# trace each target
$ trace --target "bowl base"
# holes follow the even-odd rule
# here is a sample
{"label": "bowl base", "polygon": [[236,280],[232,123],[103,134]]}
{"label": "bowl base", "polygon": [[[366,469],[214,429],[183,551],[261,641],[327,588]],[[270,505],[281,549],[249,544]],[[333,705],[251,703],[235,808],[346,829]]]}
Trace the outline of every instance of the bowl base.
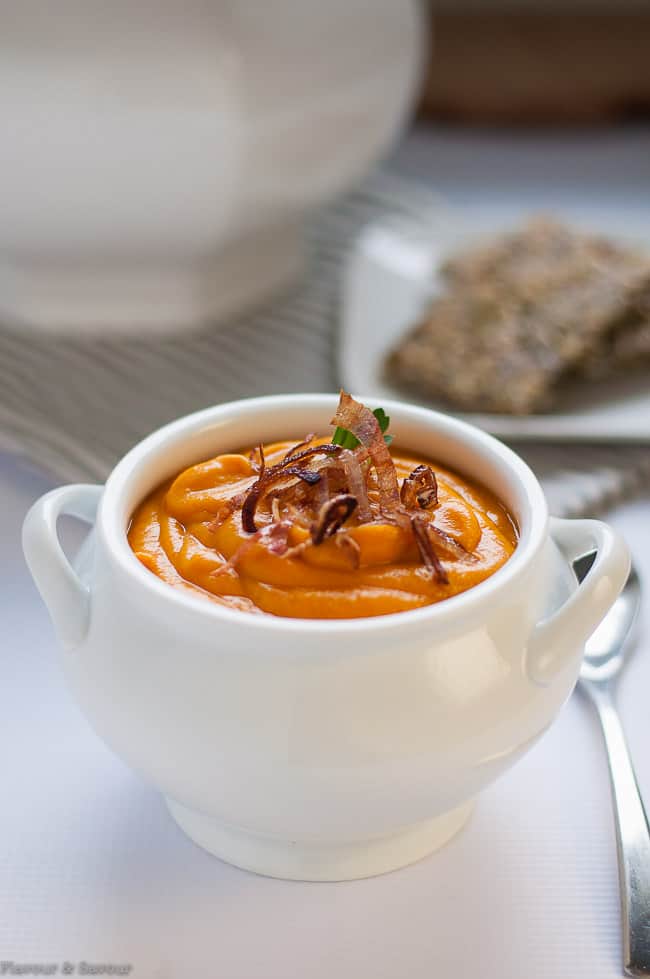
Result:
{"label": "bowl base", "polygon": [[344,842],[338,841],[290,841],[249,833],[167,798],[166,803],[175,822],[192,841],[227,863],[264,876],[303,881],[340,881],[364,878],[386,873],[416,862],[447,843],[466,823],[474,804],[472,800],[431,820],[411,826],[389,836]]}
{"label": "bowl base", "polygon": [[281,225],[259,229],[236,241],[225,242],[213,255],[195,259],[157,259],[145,256],[112,261],[108,258],[92,261],[81,255],[64,263],[24,263],[13,267],[0,262],[0,314],[4,321],[24,330],[83,336],[100,335],[173,335],[190,329],[211,326],[231,316],[251,310],[291,284],[301,273],[305,251],[300,221],[289,221]]}

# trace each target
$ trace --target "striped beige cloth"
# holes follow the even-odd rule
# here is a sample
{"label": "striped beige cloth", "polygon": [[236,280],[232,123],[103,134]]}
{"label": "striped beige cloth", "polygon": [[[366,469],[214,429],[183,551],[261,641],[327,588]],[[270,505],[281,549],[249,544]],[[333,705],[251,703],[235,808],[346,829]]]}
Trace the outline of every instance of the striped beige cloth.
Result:
{"label": "striped beige cloth", "polygon": [[[336,357],[339,281],[346,254],[363,224],[391,212],[419,213],[438,206],[436,196],[418,184],[386,172],[375,172],[358,188],[325,209],[313,222],[309,234],[309,272],[294,290],[265,309],[203,332],[160,338],[119,338],[49,337],[36,333],[0,329],[0,448],[18,452],[62,481],[103,480],[121,455],[146,434],[175,417],[212,404],[248,396],[295,391],[328,391],[337,389]],[[632,447],[557,447],[535,445],[519,447],[543,480],[554,513],[575,515],[595,512],[646,485],[650,474],[650,450]]]}

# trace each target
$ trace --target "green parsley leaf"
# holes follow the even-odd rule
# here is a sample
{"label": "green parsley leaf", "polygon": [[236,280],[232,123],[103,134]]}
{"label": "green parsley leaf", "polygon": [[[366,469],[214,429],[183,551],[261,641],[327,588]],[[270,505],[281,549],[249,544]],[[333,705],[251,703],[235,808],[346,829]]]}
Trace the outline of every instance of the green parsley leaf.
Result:
{"label": "green parsley leaf", "polygon": [[[355,449],[360,443],[354,434],[343,428],[337,427],[332,438],[332,443],[347,449]],[[372,412],[377,419],[381,432],[385,434],[390,424],[390,418],[380,406]],[[389,447],[393,440],[393,436],[384,434],[384,441]]]}
{"label": "green parsley leaf", "polygon": [[381,407],[380,407],[372,411],[377,420],[381,429],[382,433],[386,432],[390,424],[390,418]]}
{"label": "green parsley leaf", "polygon": [[358,439],[350,432],[346,429],[339,427],[337,427],[332,438],[332,444],[341,445],[343,448],[352,449],[360,444]]}

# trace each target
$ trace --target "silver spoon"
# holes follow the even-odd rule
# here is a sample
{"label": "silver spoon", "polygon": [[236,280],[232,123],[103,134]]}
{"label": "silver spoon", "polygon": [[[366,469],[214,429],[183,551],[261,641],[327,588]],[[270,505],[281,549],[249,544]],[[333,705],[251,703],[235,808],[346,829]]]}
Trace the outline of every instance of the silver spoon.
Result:
{"label": "silver spoon", "polygon": [[[623,930],[624,972],[633,976],[650,976],[650,830],[623,731],[612,696],[613,688],[633,647],[627,640],[640,604],[641,588],[636,571],[632,568],[624,589],[607,616],[586,644],[585,656],[580,672],[579,686],[593,703],[600,719],[607,752],[616,827]],[[581,558],[574,566],[578,578],[584,577],[594,557]]]}

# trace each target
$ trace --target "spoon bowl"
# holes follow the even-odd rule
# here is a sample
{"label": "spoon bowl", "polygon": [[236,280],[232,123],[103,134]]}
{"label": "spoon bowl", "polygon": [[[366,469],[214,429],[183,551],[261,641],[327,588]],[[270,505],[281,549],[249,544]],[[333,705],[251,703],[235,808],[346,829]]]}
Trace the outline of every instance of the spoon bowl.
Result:
{"label": "spoon bowl", "polygon": [[[620,674],[635,645],[631,640],[641,601],[641,584],[636,570],[632,566],[624,588],[609,612],[587,642],[579,677],[582,683],[608,683]],[[587,572],[593,559],[590,555],[575,562],[574,568],[579,581]]]}

